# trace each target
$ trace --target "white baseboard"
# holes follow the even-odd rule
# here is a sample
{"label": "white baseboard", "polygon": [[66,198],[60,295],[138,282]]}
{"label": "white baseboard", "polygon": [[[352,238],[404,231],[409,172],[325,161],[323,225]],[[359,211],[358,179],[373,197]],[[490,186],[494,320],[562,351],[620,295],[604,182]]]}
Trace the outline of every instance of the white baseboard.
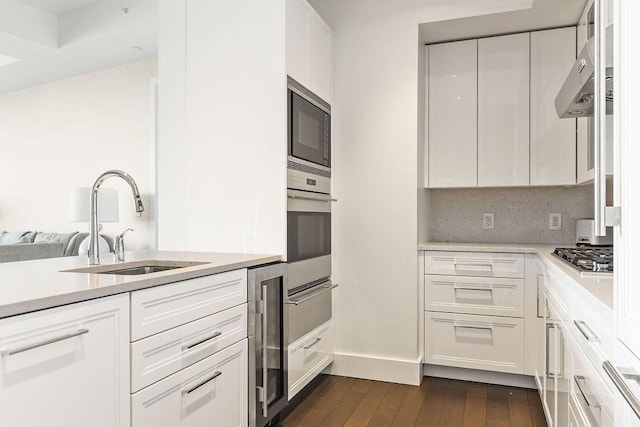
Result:
{"label": "white baseboard", "polygon": [[419,386],[423,377],[421,360],[417,359],[415,361],[381,358],[364,355],[335,353],[333,363],[323,373],[334,375],[351,377],[396,383]]}
{"label": "white baseboard", "polygon": [[533,389],[537,389],[534,377],[523,375],[493,372],[462,368],[424,364],[423,374],[427,376],[484,383],[510,386]]}

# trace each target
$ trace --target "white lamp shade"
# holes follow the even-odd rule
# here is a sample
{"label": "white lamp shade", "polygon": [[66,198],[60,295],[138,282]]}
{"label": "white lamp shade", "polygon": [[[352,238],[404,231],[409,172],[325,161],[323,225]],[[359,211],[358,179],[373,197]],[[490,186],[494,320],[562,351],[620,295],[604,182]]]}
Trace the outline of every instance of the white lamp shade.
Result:
{"label": "white lamp shade", "polygon": [[[69,222],[83,222],[88,223],[90,215],[90,198],[91,188],[87,187],[80,187],[71,189],[70,200]],[[98,191],[98,223],[119,222],[119,214],[118,191],[114,189],[106,188],[100,188]]]}

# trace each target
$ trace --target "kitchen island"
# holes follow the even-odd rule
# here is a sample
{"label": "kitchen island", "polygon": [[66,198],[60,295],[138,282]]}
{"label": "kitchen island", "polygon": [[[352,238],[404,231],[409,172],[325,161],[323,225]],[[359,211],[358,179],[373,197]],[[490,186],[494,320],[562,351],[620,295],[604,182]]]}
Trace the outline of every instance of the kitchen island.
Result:
{"label": "kitchen island", "polygon": [[[41,426],[106,426],[205,425],[214,418],[224,425],[248,425],[248,309],[247,268],[281,261],[277,255],[225,254],[147,251],[127,254],[127,263],[104,262],[99,266],[88,266],[85,256],[1,264],[0,272],[0,425]],[[163,268],[180,267],[146,274],[101,274],[107,270],[139,268],[144,265]]]}

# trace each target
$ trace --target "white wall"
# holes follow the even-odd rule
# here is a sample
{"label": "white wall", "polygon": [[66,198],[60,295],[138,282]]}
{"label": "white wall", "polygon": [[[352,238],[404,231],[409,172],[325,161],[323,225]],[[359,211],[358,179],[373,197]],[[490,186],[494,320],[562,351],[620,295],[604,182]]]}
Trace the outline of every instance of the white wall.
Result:
{"label": "white wall", "polygon": [[333,280],[341,285],[337,290],[335,306],[336,356],[332,371],[338,374],[417,384],[422,376],[419,351],[418,228],[418,211],[425,211],[426,198],[418,201],[420,146],[423,142],[418,126],[423,120],[419,118],[419,23],[508,10],[520,6],[530,6],[530,1],[469,0],[453,2],[444,0],[431,1],[427,7],[424,1],[408,0],[389,2],[373,2],[366,0],[315,0],[311,2],[334,31],[334,111],[336,173],[335,194],[339,201],[335,206],[335,244]]}
{"label": "white wall", "polygon": [[104,224],[103,234],[113,236],[129,226],[136,231],[127,235],[127,249],[140,249],[152,247],[155,238],[153,211],[152,151],[153,122],[150,79],[157,77],[157,57],[152,57],[140,61],[10,93],[0,96],[0,217],[0,230],[35,230],[52,232],[87,231],[87,225],[69,222],[69,191],[75,187],[90,187],[98,176],[107,169],[122,169],[131,174],[137,182],[145,204],[149,209],[140,217],[135,217],[130,188],[123,182],[112,178],[103,186],[119,189],[120,223]]}
{"label": "white wall", "polygon": [[213,2],[209,0],[160,0],[160,100],[159,171],[159,241],[161,249],[285,254],[286,248],[286,81],[285,58],[285,0],[236,0],[232,2]]}

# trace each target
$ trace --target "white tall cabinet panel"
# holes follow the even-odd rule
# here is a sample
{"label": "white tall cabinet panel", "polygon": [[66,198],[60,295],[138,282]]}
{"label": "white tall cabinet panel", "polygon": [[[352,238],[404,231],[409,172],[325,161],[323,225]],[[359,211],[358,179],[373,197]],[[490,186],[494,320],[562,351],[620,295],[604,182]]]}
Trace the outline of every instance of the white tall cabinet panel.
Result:
{"label": "white tall cabinet panel", "polygon": [[464,41],[428,46],[429,64],[428,75],[429,109],[428,130],[429,184],[431,188],[444,187],[475,187],[477,183],[477,103],[478,77],[477,72],[478,40]]}
{"label": "white tall cabinet panel", "polygon": [[129,294],[124,294],[21,315],[0,320],[0,426],[12,426],[31,427],[54,426],[82,427],[86,426],[123,427],[130,425],[129,385]]}
{"label": "white tall cabinet panel", "polygon": [[530,185],[572,185],[576,183],[576,119],[559,119],[554,104],[555,98],[575,60],[576,32],[574,27],[569,27],[531,33],[531,62],[530,155]]}
{"label": "white tall cabinet panel", "polygon": [[529,32],[511,35],[482,39],[478,40],[478,186],[523,186],[529,184]]}
{"label": "white tall cabinet panel", "polygon": [[159,249],[218,252],[265,253],[286,253],[286,72],[285,32],[286,10],[285,0],[256,1],[160,0],[161,32],[168,29],[173,37],[160,37],[162,56],[173,60],[159,62],[159,114],[170,123],[160,124],[158,146],[158,221]]}
{"label": "white tall cabinet panel", "polygon": [[614,72],[615,89],[614,106],[616,120],[615,129],[615,154],[617,166],[614,184],[614,206],[621,206],[621,227],[616,227],[614,233],[616,276],[616,309],[619,338],[633,353],[640,363],[640,307],[640,283],[636,267],[640,251],[638,244],[640,237],[640,194],[637,188],[640,178],[640,145],[637,140],[640,133],[640,106],[636,101],[640,93],[640,82],[635,71],[640,65],[640,53],[632,41],[640,38],[640,26],[631,18],[640,15],[640,2],[627,0],[621,2],[620,19],[617,41],[619,55],[615,55]]}
{"label": "white tall cabinet panel", "polygon": [[[593,119],[584,117],[577,119],[577,163],[576,176],[578,185],[594,179],[594,161],[593,144],[590,140],[590,135]],[[588,0],[577,26],[577,54],[579,55],[582,50],[585,46],[589,37],[589,18],[588,14],[594,0]]]}
{"label": "white tall cabinet panel", "polygon": [[286,0],[286,66],[287,74],[330,104],[332,96],[332,32],[330,28],[306,0]]}

